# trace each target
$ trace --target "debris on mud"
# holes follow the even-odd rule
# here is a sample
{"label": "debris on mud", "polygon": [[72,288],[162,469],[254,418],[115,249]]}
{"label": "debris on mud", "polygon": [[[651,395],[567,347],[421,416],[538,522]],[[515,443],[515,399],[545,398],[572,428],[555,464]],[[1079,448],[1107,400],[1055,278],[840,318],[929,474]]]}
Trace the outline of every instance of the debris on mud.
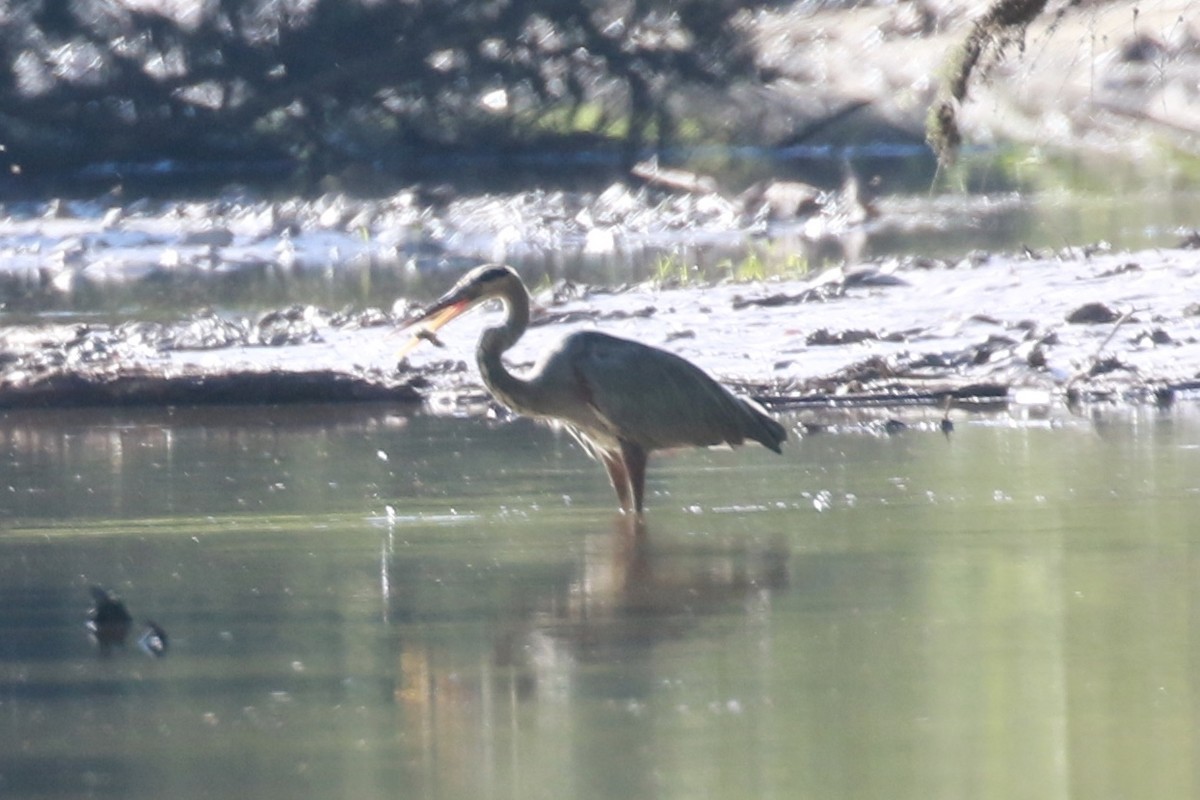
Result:
{"label": "debris on mud", "polygon": [[[595,328],[669,348],[775,408],[835,403],[877,405],[1028,402],[1170,402],[1200,389],[1200,320],[1190,299],[1200,294],[1200,257],[1192,250],[1160,250],[1139,254],[1140,270],[1112,269],[1129,258],[1118,253],[1046,260],[993,256],[961,268],[885,262],[874,266],[901,279],[867,286],[823,273],[809,280],[718,284],[669,288],[650,283],[612,291],[576,290],[558,293],[508,358],[518,371],[532,363],[537,353],[571,331]],[[416,404],[435,398],[446,409],[481,408],[486,395],[470,361],[479,332],[495,318],[483,311],[438,334],[442,347],[419,347],[397,366],[401,341],[395,330],[402,315],[374,309],[338,313],[311,306],[293,306],[247,318],[204,311],[175,323],[147,322],[0,327],[0,407],[83,405],[383,401]],[[1135,300],[1154,326],[1119,335]]]}
{"label": "debris on mud", "polygon": [[[209,312],[176,323],[138,322],[113,325],[45,325],[0,329],[0,408],[86,406],[103,406],[372,401],[416,402],[421,398],[411,378],[342,362],[308,363],[304,357],[293,358],[304,346],[324,342],[312,313],[293,308],[266,314],[254,325],[245,319],[226,319]],[[345,319],[322,313],[320,327],[330,331],[355,330]],[[270,353],[287,350],[289,355],[277,357]],[[288,326],[300,325],[298,333]]]}
{"label": "debris on mud", "polygon": [[1073,324],[1099,324],[1114,323],[1124,315],[1101,302],[1088,302],[1071,311],[1066,318],[1067,322]]}
{"label": "debris on mud", "polygon": [[739,294],[733,297],[731,305],[734,310],[739,310],[751,307],[765,308],[810,303],[823,302],[840,297],[845,288],[840,284],[825,283],[819,286],[805,289],[797,293],[777,292],[764,296],[747,298]]}
{"label": "debris on mud", "polygon": [[880,335],[873,331],[856,329],[837,331],[835,332],[822,328],[806,337],[805,343],[810,346],[837,346],[879,339]]}

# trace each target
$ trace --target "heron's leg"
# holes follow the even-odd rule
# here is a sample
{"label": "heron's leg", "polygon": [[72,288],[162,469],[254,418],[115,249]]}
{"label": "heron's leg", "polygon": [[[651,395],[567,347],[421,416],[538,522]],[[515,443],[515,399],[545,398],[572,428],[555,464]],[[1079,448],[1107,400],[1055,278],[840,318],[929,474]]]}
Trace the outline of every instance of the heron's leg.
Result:
{"label": "heron's leg", "polygon": [[633,497],[633,508],[638,514],[643,511],[645,473],[648,455],[645,450],[638,445],[633,443],[622,441],[621,446],[622,459]]}
{"label": "heron's leg", "polygon": [[608,473],[610,481],[617,494],[620,507],[622,511],[631,510],[632,506],[630,502],[630,483],[629,476],[621,457],[614,453],[600,451],[600,457]]}

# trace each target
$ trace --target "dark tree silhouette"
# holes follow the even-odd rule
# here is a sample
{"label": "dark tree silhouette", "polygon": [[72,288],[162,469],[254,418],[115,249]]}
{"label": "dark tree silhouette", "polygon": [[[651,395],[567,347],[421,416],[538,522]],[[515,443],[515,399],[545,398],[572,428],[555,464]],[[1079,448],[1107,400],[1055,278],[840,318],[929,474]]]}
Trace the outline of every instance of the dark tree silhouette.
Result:
{"label": "dark tree silhouette", "polygon": [[189,3],[164,0],[35,0],[7,3],[0,24],[0,138],[8,157],[25,172],[58,171],[109,160],[290,158],[318,175],[349,161],[398,158],[413,148],[516,146],[546,136],[575,134],[584,120],[591,132],[620,140],[630,160],[652,136],[660,144],[670,142],[674,122],[666,111],[668,97],[687,85],[727,83],[753,67],[734,20],[748,4],[723,0],[542,0],[198,0]]}

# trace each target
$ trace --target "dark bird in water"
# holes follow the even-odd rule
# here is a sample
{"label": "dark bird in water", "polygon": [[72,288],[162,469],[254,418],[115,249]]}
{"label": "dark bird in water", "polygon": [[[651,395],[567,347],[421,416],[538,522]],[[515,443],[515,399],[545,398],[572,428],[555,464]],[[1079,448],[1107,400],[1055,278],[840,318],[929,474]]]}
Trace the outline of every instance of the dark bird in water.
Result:
{"label": "dark bird in water", "polygon": [[147,654],[156,657],[163,657],[166,653],[168,642],[168,637],[166,631],[154,621],[147,620],[143,631],[138,640],[139,647]]}
{"label": "dark bird in water", "polygon": [[128,635],[132,621],[130,613],[117,595],[99,586],[91,586],[90,591],[95,604],[89,613],[86,626],[93,639],[104,649],[117,645],[123,645]]}
{"label": "dark bird in water", "polygon": [[641,343],[593,331],[575,332],[546,352],[524,378],[510,373],[500,357],[522,337],[530,320],[530,295],[517,273],[509,266],[487,265],[470,271],[447,293],[403,325],[424,324],[402,355],[458,316],[491,299],[501,299],[506,309],[504,324],[483,330],[475,353],[482,378],[494,398],[515,412],[565,426],[594,458],[604,464],[623,511],[643,511],[645,473],[648,455],[653,450],[686,446],[739,445],[751,439],[778,453],[787,436],[785,429],[752,400],[736,396],[695,365],[672,353]]}

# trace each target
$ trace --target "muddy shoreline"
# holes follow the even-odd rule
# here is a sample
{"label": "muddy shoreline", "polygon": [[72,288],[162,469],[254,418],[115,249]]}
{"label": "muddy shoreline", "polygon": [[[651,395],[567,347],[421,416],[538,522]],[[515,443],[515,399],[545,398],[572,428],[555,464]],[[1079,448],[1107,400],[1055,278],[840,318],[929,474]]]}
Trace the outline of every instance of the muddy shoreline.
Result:
{"label": "muddy shoreline", "polygon": [[[1179,247],[1114,253],[1103,245],[1010,254],[978,252],[948,259],[919,256],[865,257],[878,239],[961,231],[982,248],[987,224],[1023,208],[1029,197],[1003,187],[997,193],[910,197],[859,192],[875,175],[850,176],[844,187],[819,189],[777,177],[736,192],[699,176],[634,175],[591,191],[533,190],[466,196],[450,187],[421,185],[375,199],[355,198],[335,188],[322,197],[267,200],[239,186],[202,201],[128,199],[118,191],[89,200],[40,200],[10,204],[0,217],[0,408],[383,401],[453,413],[476,413],[490,408],[473,364],[474,340],[489,313],[478,314],[444,332],[445,350],[426,345],[397,365],[404,336],[394,331],[412,305],[392,298],[426,299],[471,266],[488,260],[514,263],[538,290],[539,318],[509,360],[518,371],[555,337],[590,326],[676,351],[771,407],[1017,405],[1059,406],[1085,402],[1163,404],[1195,398],[1200,375],[1200,240],[1181,231]],[[1023,142],[1141,162],[1180,134],[1196,131],[1190,103],[1167,100],[1194,75],[1200,50],[1175,1],[1138,16],[1117,3],[1040,19],[1026,34],[1027,51],[1011,52],[973,92],[960,121],[970,142]],[[803,5],[761,13],[753,19],[762,66],[777,76],[771,86],[724,103],[740,119],[758,121],[746,140],[783,143],[850,100],[871,111],[847,119],[868,147],[899,130],[916,139],[937,85],[933,77],[972,22],[971,5],[950,3],[929,19],[898,20],[892,7],[814,12]],[[722,247],[742,254],[745,267],[773,251],[794,279],[714,281],[696,265],[697,252]],[[338,283],[370,287],[370,300],[342,309],[307,304]],[[294,307],[251,294],[257,282],[287,292],[311,279],[319,288]],[[189,304],[165,321],[154,301],[165,293],[215,305],[217,312]],[[587,264],[599,286],[563,283],[571,259]],[[94,308],[112,311],[111,322],[52,317]]]}
{"label": "muddy shoreline", "polygon": [[[542,347],[574,330],[593,327],[671,349],[773,408],[924,405],[940,407],[1008,404],[1058,406],[1089,402],[1163,405],[1196,397],[1200,382],[1200,250],[1181,248],[1130,253],[1071,251],[1053,254],[979,255],[956,262],[894,259],[824,272],[809,279],[667,287],[650,283],[614,288],[559,285],[537,294],[534,324],[508,360],[517,371],[531,364]],[[398,365],[395,358],[406,337],[396,330],[408,304],[399,302],[395,311],[370,310],[344,315],[301,305],[243,320],[204,313],[175,323],[47,324],[0,328],[0,408],[386,401],[460,414],[486,412],[490,407],[472,361],[475,338],[497,311],[482,311],[443,331],[442,348],[424,344]]]}

